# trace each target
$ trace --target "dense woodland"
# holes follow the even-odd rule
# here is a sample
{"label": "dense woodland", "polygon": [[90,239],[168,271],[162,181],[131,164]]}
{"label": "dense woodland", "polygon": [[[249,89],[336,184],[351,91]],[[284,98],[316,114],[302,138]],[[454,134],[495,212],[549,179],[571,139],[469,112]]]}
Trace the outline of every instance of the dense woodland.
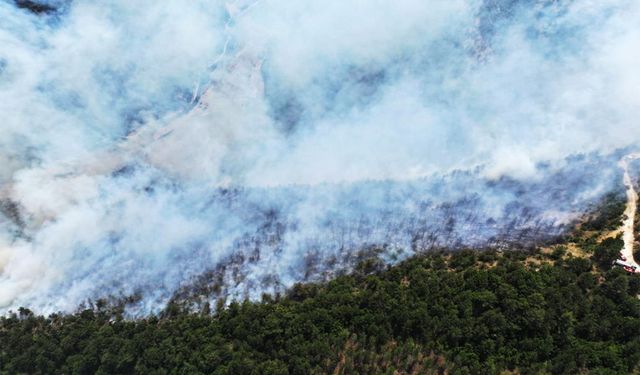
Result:
{"label": "dense woodland", "polygon": [[[620,238],[598,239],[599,232],[619,223],[620,208],[611,207],[610,213],[604,209],[563,244],[527,251],[483,251],[433,252],[414,257],[389,268],[373,257],[359,264],[352,273],[324,284],[302,284],[294,286],[286,296],[265,296],[261,302],[235,302],[196,313],[182,311],[178,304],[170,304],[161,315],[139,320],[124,319],[121,308],[110,307],[98,302],[91,308],[69,315],[36,316],[25,308],[0,319],[0,374],[307,374],[409,374],[438,373],[466,374],[511,372],[522,373],[571,373],[616,374],[640,372],[640,277],[610,266],[622,244]],[[573,255],[568,249],[568,241],[584,249],[584,255]]]}

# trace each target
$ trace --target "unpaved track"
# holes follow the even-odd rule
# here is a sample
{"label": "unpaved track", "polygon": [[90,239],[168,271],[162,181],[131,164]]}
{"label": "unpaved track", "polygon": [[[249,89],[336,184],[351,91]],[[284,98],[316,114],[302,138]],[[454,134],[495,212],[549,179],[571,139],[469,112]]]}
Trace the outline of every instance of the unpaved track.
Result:
{"label": "unpaved track", "polygon": [[626,208],[624,212],[625,218],[622,225],[621,230],[623,234],[624,247],[621,251],[626,259],[626,263],[638,267],[636,272],[640,272],[640,266],[633,257],[634,235],[634,224],[637,207],[638,195],[635,190],[634,185],[629,173],[628,168],[629,162],[640,158],[640,153],[635,153],[624,156],[620,161],[618,165],[623,169],[624,173],[623,181],[626,188],[627,202]]}

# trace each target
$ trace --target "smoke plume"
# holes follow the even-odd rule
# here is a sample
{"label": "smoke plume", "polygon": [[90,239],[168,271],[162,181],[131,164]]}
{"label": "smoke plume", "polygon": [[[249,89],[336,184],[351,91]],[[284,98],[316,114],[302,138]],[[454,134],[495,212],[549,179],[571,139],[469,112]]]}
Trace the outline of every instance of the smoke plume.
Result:
{"label": "smoke plume", "polygon": [[368,251],[391,263],[420,251],[438,248],[525,246],[563,234],[576,217],[608,191],[621,188],[617,159],[638,145],[640,102],[640,3],[633,0],[374,0],[214,0],[172,1],[0,0],[0,312],[26,305],[40,312],[69,311],[88,300],[139,296],[132,313],[158,312],[168,300],[188,297],[195,305],[221,298],[260,298],[262,293],[279,293],[300,280],[323,280],[350,267]]}

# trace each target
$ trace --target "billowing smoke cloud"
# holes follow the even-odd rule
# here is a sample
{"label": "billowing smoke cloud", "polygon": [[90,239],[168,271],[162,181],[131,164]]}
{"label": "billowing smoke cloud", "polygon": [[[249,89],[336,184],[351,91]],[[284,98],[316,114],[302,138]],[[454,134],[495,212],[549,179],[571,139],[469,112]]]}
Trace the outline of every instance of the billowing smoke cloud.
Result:
{"label": "billowing smoke cloud", "polygon": [[280,292],[297,281],[322,279],[351,266],[364,251],[375,252],[391,263],[415,252],[440,247],[526,245],[564,233],[567,224],[620,181],[616,160],[640,141],[640,129],[635,120],[640,109],[640,23],[640,3],[631,0],[519,1],[330,0],[144,1],[5,1],[0,4],[0,311],[27,305],[43,312],[74,309],[79,303],[101,297],[141,296],[136,312],[158,311],[168,299],[187,296],[198,303],[221,297],[258,298],[264,292]]}

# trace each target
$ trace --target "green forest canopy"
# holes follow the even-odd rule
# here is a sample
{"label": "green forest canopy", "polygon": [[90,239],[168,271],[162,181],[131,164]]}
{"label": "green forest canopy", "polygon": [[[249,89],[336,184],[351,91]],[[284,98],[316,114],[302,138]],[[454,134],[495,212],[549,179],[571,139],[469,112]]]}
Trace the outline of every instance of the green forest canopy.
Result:
{"label": "green forest canopy", "polygon": [[450,254],[434,253],[414,257],[396,266],[386,267],[375,259],[364,262],[351,273],[324,284],[298,284],[287,295],[273,298],[265,296],[261,302],[235,302],[214,312],[188,313],[171,304],[161,316],[134,321],[123,319],[120,310],[100,306],[69,315],[34,316],[27,308],[0,319],[0,371],[7,374],[26,373],[104,374],[123,373],[156,374],[279,374],[424,373],[498,373],[505,370],[516,370],[523,373],[575,373],[585,370],[600,374],[628,373],[639,368],[640,350],[640,278],[617,269],[608,270],[603,256],[621,244],[618,239],[598,245],[591,258],[567,256],[562,251],[525,253],[513,251],[462,251]]}

